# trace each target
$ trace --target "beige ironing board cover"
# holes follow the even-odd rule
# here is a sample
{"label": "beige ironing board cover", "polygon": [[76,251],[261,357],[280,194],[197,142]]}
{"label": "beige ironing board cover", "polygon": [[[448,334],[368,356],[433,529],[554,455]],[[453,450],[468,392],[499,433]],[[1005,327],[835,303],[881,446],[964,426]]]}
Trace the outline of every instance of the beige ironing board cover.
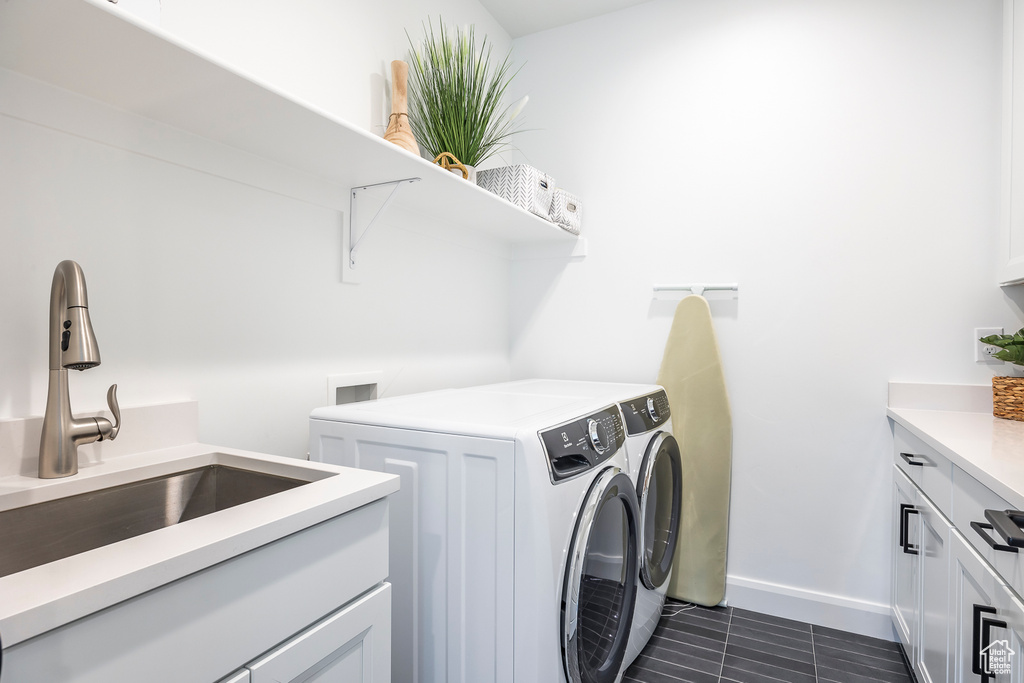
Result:
{"label": "beige ironing board cover", "polygon": [[670,597],[707,606],[718,605],[725,597],[732,440],[731,417],[719,352],[708,303],[702,296],[688,296],[679,303],[674,316],[657,381],[665,388],[670,404],[674,435],[679,445],[682,458],[682,505],[679,540],[667,593]]}

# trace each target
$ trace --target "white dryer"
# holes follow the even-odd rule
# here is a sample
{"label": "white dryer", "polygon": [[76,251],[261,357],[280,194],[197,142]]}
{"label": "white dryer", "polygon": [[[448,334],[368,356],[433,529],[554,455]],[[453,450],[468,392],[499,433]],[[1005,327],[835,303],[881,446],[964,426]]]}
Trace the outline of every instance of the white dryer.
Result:
{"label": "white dryer", "polygon": [[625,666],[631,664],[647,644],[660,621],[679,537],[682,493],[682,466],[680,449],[672,433],[671,413],[666,393],[661,387],[653,385],[641,394],[619,404],[627,433],[626,444],[631,474],[637,493],[641,514],[641,538],[640,581],[631,635],[625,659]]}
{"label": "white dryer", "polygon": [[497,385],[406,396],[314,410],[310,422],[310,459],[394,473],[401,477],[401,490],[391,497],[390,581],[393,586],[393,679],[405,683],[615,683],[621,679],[638,584],[640,519],[634,485],[628,474],[621,415],[614,401],[563,392],[533,393]]}
{"label": "white dryer", "polygon": [[613,401],[617,403],[624,420],[628,469],[636,491],[640,508],[641,532],[641,553],[638,565],[638,590],[628,646],[623,664],[623,671],[633,662],[649,641],[661,618],[679,534],[682,492],[682,467],[680,450],[672,432],[671,412],[666,392],[659,385],[557,380],[526,380],[508,384],[506,390],[548,395],[569,394],[588,396],[599,401]]}

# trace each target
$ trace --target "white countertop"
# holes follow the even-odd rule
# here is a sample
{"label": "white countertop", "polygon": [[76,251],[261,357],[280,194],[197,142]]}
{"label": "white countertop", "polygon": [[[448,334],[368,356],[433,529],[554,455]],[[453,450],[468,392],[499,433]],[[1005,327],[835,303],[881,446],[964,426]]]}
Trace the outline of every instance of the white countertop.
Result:
{"label": "white countertop", "polygon": [[932,410],[890,406],[887,411],[889,417],[952,461],[957,466],[1012,504],[1018,509],[1024,509],[1024,423],[995,417],[989,412],[973,412],[962,410]]}
{"label": "white countertop", "polygon": [[393,475],[194,443],[117,458],[82,467],[76,476],[48,481],[20,474],[0,477],[0,511],[12,508],[212,464],[221,464],[306,480],[310,483],[238,506],[0,578],[0,630],[5,648],[137,595],[372,502],[398,490],[398,478]]}

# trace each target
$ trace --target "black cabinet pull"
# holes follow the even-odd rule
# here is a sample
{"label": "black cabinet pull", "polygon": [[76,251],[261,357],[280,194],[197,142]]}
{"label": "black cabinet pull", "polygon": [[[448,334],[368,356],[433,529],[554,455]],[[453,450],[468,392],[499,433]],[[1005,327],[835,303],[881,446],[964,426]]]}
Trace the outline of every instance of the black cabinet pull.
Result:
{"label": "black cabinet pull", "polygon": [[913,506],[906,504],[900,504],[899,542],[900,547],[905,549],[906,541],[907,521],[906,510]]}
{"label": "black cabinet pull", "polygon": [[987,683],[995,678],[997,674],[986,672],[987,667],[982,665],[982,653],[988,650],[991,645],[991,628],[994,627],[1006,629],[1008,624],[1004,621],[985,618],[985,614],[997,614],[997,609],[984,605],[974,604],[973,609],[972,652],[972,672],[981,676],[981,683]]}
{"label": "black cabinet pull", "polygon": [[908,530],[909,514],[919,514],[919,512],[913,505],[907,504],[900,504],[900,544],[905,554],[919,555],[919,548],[911,543]]}
{"label": "black cabinet pull", "polygon": [[984,513],[986,518],[998,533],[1001,538],[1005,538],[1006,544],[1019,548],[1024,547],[1024,533],[1020,526],[1024,521],[1024,512],[1013,510],[1000,511],[987,509]]}
{"label": "black cabinet pull", "polygon": [[993,525],[985,523],[972,521],[970,525],[986,542],[992,548],[999,551],[1018,553],[1018,548],[1000,543],[986,531],[993,530]]}
{"label": "black cabinet pull", "polygon": [[[903,458],[908,465],[922,467],[930,463],[928,459],[921,455],[902,452],[898,454]],[[920,462],[913,459],[920,459]]]}

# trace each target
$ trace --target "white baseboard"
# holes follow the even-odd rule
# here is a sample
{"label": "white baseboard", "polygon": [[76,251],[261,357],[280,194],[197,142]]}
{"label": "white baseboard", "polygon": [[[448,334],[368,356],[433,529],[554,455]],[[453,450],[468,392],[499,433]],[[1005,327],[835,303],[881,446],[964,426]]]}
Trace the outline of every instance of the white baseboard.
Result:
{"label": "white baseboard", "polygon": [[727,576],[726,600],[730,606],[741,608],[892,641],[895,637],[891,621],[890,605],[844,597],[752,579],[734,576]]}

